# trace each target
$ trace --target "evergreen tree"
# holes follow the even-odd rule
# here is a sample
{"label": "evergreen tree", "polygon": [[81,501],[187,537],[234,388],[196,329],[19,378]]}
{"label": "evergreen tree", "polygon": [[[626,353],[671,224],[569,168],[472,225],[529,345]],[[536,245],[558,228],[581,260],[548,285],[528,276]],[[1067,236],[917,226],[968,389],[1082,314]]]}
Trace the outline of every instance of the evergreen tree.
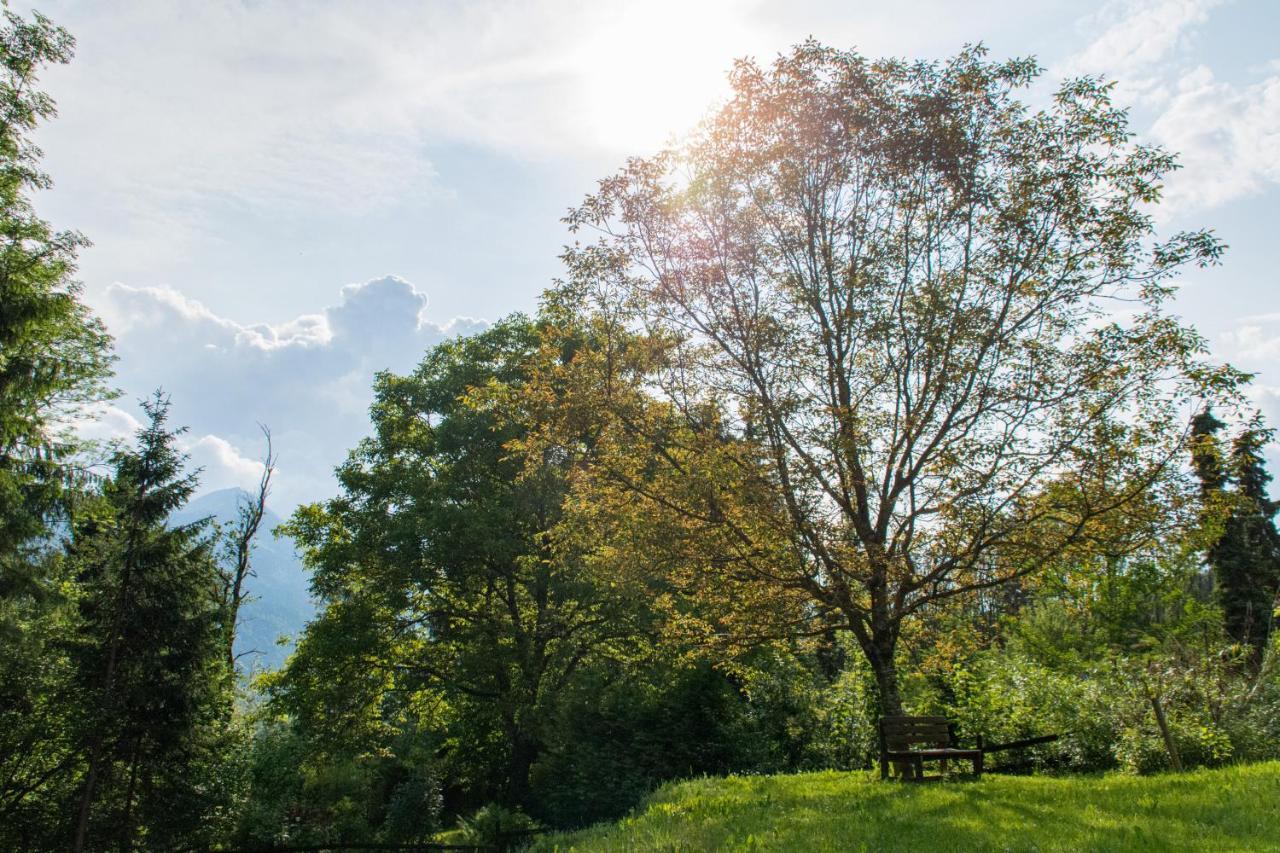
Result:
{"label": "evergreen tree", "polygon": [[68,725],[70,663],[64,644],[75,618],[74,602],[61,593],[70,588],[68,568],[55,543],[56,520],[65,519],[71,496],[83,482],[74,465],[79,445],[67,426],[84,403],[109,397],[105,387],[112,359],[108,334],[81,299],[81,287],[73,278],[77,251],[86,241],[75,232],[58,232],[35,214],[30,197],[51,182],[39,169],[40,150],[29,139],[36,125],[56,114],[52,100],[36,87],[39,72],[47,65],[69,61],[75,43],[69,34],[36,12],[29,21],[7,10],[0,11],[0,847],[28,846],[25,840],[65,819],[58,809],[67,787],[74,785],[74,756]]}
{"label": "evergreen tree", "polygon": [[167,428],[168,399],[158,393],[143,405],[149,421],[137,434],[137,448],[115,454],[113,475],[104,488],[97,517],[77,523],[69,549],[80,570],[81,622],[72,653],[76,668],[85,770],[74,808],[74,849],[134,848],[166,849],[199,840],[209,808],[197,768],[210,764],[209,746],[222,730],[222,691],[226,689],[215,543],[206,521],[170,527],[166,520],[186,503],[196,485],[196,475],[183,470],[186,459],[175,447],[177,432]]}
{"label": "evergreen tree", "polygon": [[1228,630],[1234,638],[1249,646],[1255,663],[1259,662],[1266,648],[1274,621],[1277,593],[1280,586],[1280,536],[1273,521],[1279,504],[1268,497],[1267,488],[1272,476],[1266,471],[1262,452],[1270,433],[1254,425],[1244,430],[1233,441],[1230,457],[1231,473],[1235,482],[1233,508],[1225,534],[1219,545],[1224,571],[1229,573],[1221,587]]}
{"label": "evergreen tree", "polygon": [[1228,455],[1218,436],[1225,425],[1207,409],[1193,420],[1191,449],[1193,467],[1201,483],[1212,541],[1207,550],[1207,560],[1213,572],[1215,589],[1222,607],[1226,631],[1232,640],[1248,648],[1254,666],[1260,662],[1270,636],[1280,581],[1280,536],[1273,520],[1279,505],[1268,497],[1267,486],[1272,477],[1266,470],[1262,450],[1271,434],[1254,423],[1242,431],[1233,441]]}
{"label": "evergreen tree", "polygon": [[[77,252],[87,241],[76,232],[56,232],[33,212],[30,193],[51,186],[51,180],[37,168],[41,152],[28,137],[38,122],[56,114],[52,100],[35,86],[37,72],[46,64],[68,62],[75,42],[68,33],[36,12],[30,22],[6,10],[0,33],[0,601],[40,595],[43,590],[30,550],[47,532],[46,522],[56,510],[76,445],[65,426],[82,403],[106,397],[104,383],[111,365],[110,337],[82,301],[80,284],[72,279]],[[0,626],[14,634],[18,619],[0,619]]]}
{"label": "evergreen tree", "polygon": [[1221,445],[1217,435],[1225,425],[1212,412],[1211,408],[1206,407],[1192,419],[1190,448],[1193,468],[1201,483],[1202,495],[1206,496],[1221,493],[1227,481]]}

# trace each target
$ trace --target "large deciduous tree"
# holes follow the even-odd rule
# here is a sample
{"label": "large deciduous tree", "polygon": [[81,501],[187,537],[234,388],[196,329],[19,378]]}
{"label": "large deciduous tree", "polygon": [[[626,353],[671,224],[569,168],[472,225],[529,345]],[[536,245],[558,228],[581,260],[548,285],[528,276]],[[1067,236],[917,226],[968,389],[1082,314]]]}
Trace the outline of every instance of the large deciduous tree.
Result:
{"label": "large deciduous tree", "polygon": [[[1111,105],[1109,85],[1089,78],[1067,81],[1044,109],[1031,109],[1017,98],[1040,74],[1033,61],[990,62],[974,47],[944,62],[873,61],[810,41],[765,68],[743,60],[731,72],[732,98],[684,143],[646,159],[632,159],[567,217],[577,233],[596,236],[567,250],[568,281],[555,300],[576,305],[633,350],[639,335],[652,350],[643,395],[663,400],[663,417],[645,419],[606,368],[597,387],[601,409],[624,413],[620,426],[638,446],[658,447],[673,436],[670,415],[685,423],[684,442],[618,477],[665,511],[678,510],[707,530],[732,525],[701,569],[711,588],[767,586],[803,600],[808,618],[851,630],[875,672],[885,713],[902,711],[894,654],[905,622],[957,597],[1018,578],[1117,526],[1098,520],[1124,515],[1170,485],[1185,440],[1188,396],[1231,390],[1239,375],[1201,366],[1202,338],[1161,311],[1179,267],[1216,262],[1222,246],[1205,230],[1157,240],[1149,210],[1174,159],[1160,150],[1131,143],[1125,112]],[[651,486],[660,477],[701,480],[679,492]],[[742,516],[741,496],[752,496],[752,521]]]}
{"label": "large deciduous tree", "polygon": [[487,778],[473,787],[512,806],[528,805],[531,767],[545,745],[545,727],[558,695],[584,665],[616,650],[632,636],[636,608],[621,607],[621,597],[595,584],[575,552],[558,547],[550,533],[560,520],[571,458],[549,456],[532,463],[513,447],[530,431],[520,401],[540,339],[534,324],[516,317],[475,336],[440,344],[411,376],[379,375],[375,386],[374,429],[338,471],[341,496],[297,510],[287,527],[314,573],[313,589],[326,608],[310,626],[275,687],[282,704],[297,715],[354,719],[410,704],[414,694],[443,698],[463,744],[472,743],[472,753],[454,757],[459,769],[493,754]]}

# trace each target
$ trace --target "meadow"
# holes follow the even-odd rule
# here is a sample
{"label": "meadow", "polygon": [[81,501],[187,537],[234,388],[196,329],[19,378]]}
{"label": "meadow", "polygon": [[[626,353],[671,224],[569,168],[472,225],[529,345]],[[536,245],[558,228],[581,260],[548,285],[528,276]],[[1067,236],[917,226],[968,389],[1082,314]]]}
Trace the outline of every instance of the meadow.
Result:
{"label": "meadow", "polygon": [[1062,777],[989,775],[981,779],[922,785],[880,782],[870,773],[831,772],[699,779],[666,785],[621,822],[543,838],[535,849],[546,851],[734,850],[855,851],[1153,851],[1280,851],[1280,761],[1145,777],[1117,774]]}

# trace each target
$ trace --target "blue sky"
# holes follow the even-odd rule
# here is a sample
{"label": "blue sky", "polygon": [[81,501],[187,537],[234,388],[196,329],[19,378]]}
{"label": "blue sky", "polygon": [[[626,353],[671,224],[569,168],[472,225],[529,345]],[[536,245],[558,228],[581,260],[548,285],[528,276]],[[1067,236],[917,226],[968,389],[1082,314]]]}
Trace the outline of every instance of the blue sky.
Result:
{"label": "blue sky", "polygon": [[134,425],[132,399],[161,384],[173,394],[176,420],[192,427],[186,442],[210,489],[253,481],[260,448],[256,422],[270,424],[282,459],[275,498],[279,509],[332,493],[331,469],[366,429],[369,379],[378,368],[409,369],[429,344],[515,310],[530,310],[559,271],[563,212],[630,154],[645,154],[695,122],[724,91],[724,73],[737,55],[767,59],[807,36],[874,56],[943,57],[969,42],[984,41],[995,56],[1036,55],[1047,70],[1038,98],[1065,76],[1089,72],[1114,78],[1140,138],[1179,151],[1185,167],[1170,180],[1160,219],[1163,231],[1210,225],[1231,245],[1223,268],[1186,274],[1175,310],[1206,335],[1216,356],[1258,373],[1255,396],[1273,423],[1280,423],[1280,277],[1273,262],[1280,179],[1280,5],[1271,0],[1108,0],[1104,2],[745,2],[710,0],[467,2],[86,2],[34,4],[78,37],[78,58],[43,79],[61,114],[37,136],[57,186],[37,200],[40,211],[58,227],[79,229],[94,241],[79,270],[89,298],[118,338],[120,399],[95,429],[100,436],[125,433]]}

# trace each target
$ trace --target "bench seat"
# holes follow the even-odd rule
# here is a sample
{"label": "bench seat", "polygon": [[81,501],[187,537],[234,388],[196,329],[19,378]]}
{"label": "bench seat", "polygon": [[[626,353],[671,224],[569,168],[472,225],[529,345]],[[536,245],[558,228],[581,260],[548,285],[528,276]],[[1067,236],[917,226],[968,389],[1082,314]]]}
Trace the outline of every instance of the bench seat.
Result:
{"label": "bench seat", "polygon": [[982,750],[978,749],[938,748],[934,749],[924,749],[904,751],[889,751],[885,754],[891,760],[906,760],[918,757],[928,760],[938,760],[951,758],[968,759],[974,759],[983,755]]}
{"label": "bench seat", "polygon": [[925,777],[924,761],[940,762],[944,774],[949,760],[971,761],[975,777],[982,774],[984,753],[982,739],[978,736],[976,748],[962,748],[955,745],[954,727],[944,717],[928,716],[896,716],[882,718],[879,724],[880,748],[880,769],[882,779],[888,779],[890,763],[898,766],[903,778],[915,781],[936,781],[943,776]]}

